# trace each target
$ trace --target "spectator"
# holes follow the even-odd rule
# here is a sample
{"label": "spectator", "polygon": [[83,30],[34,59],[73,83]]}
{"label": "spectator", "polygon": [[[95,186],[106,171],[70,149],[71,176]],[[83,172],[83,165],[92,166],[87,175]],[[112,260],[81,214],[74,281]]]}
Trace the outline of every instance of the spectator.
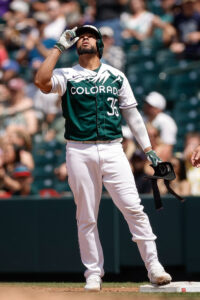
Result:
{"label": "spectator", "polygon": [[12,177],[7,174],[6,174],[5,170],[1,165],[0,168],[0,198],[8,198],[12,196],[13,192],[19,190],[20,188],[20,186],[17,181],[15,181]]}
{"label": "spectator", "polygon": [[145,0],[130,0],[130,13],[123,13],[121,16],[121,24],[123,28],[122,35],[124,39],[131,39],[132,43],[138,44],[139,42],[143,41],[152,36],[155,28],[161,28],[163,31],[163,43],[169,43],[175,33],[174,28],[168,23],[164,22],[157,16],[150,12],[146,10]]}
{"label": "spectator", "polygon": [[[172,156],[172,151],[169,151],[168,145],[167,147],[165,143],[163,143],[160,137],[160,131],[151,124],[153,123],[147,122],[146,125],[149,136],[153,149],[158,153],[161,160],[164,161],[170,161],[170,160]],[[154,171],[151,166],[150,166],[148,161],[146,161],[145,164],[144,170],[146,174],[151,175],[153,175]]]}
{"label": "spectator", "polygon": [[16,56],[16,51],[18,51],[24,44],[28,35],[35,23],[33,19],[28,17],[29,11],[30,10],[29,5],[27,2],[20,0],[15,0],[17,1],[12,1],[10,5],[10,12],[7,14],[6,19],[6,24],[5,31],[4,33],[6,46],[9,51],[13,51],[13,52]]}
{"label": "spectator", "polygon": [[33,0],[35,1],[31,1],[31,7],[34,12],[45,12],[46,10],[46,0],[38,1],[40,0]]}
{"label": "spectator", "polygon": [[174,17],[174,12],[176,1],[177,0],[161,0],[160,3],[162,11],[161,14],[161,18],[162,20],[167,22],[169,23],[173,23]]}
{"label": "spectator", "polygon": [[130,161],[134,176],[136,185],[139,193],[142,194],[146,194],[151,193],[152,190],[151,185],[151,181],[146,179],[144,176],[146,175],[145,170],[146,157],[144,153],[140,150],[137,149],[132,156],[130,160]]}
{"label": "spectator", "polygon": [[193,166],[191,162],[192,155],[195,149],[199,146],[200,142],[200,134],[196,132],[191,132],[186,135],[184,152],[183,155],[183,157],[186,163],[186,170],[187,178],[190,183],[191,189],[191,194],[195,196],[200,195],[200,169]]}
{"label": "spectator", "polygon": [[[160,2],[160,8],[161,10],[159,14],[160,17],[163,22],[166,22],[170,24],[173,24],[174,20],[174,15],[176,14],[175,9],[176,6],[175,5],[176,0],[163,0],[161,1]],[[154,33],[155,37],[158,41],[162,41],[163,31],[161,28],[157,28]],[[169,43],[170,41],[169,46],[172,41],[170,38]],[[173,39],[175,35],[175,30],[174,32]]]}
{"label": "spectator", "polygon": [[4,137],[5,138],[1,138],[0,145],[1,148],[0,153],[0,196],[3,197],[9,197],[14,193],[20,191],[21,187],[19,183],[12,176],[13,172],[16,167],[20,162],[20,156],[19,149],[16,147],[11,143]]}
{"label": "spectator", "polygon": [[58,113],[59,114],[60,113],[61,109],[59,105],[60,103],[60,98],[58,94],[49,94],[49,95],[42,93],[38,88],[33,98],[34,104],[34,108],[35,108],[38,119],[39,120],[41,125],[40,129],[48,128],[55,119]]}
{"label": "spectator", "polygon": [[66,179],[68,175],[66,164],[65,162],[63,163],[56,168],[55,168],[54,172],[57,177],[60,181],[66,181]]}
{"label": "spectator", "polygon": [[13,78],[18,76],[20,71],[20,66],[17,61],[10,59],[9,59],[5,61],[4,62],[2,65],[2,76],[1,81],[5,83],[6,83]]}
{"label": "spectator", "polygon": [[17,165],[12,174],[13,179],[18,183],[18,188],[14,190],[12,194],[13,196],[17,195],[24,196],[37,194],[36,190],[34,189],[32,184],[33,182],[33,178],[30,170],[25,165],[21,164]]}
{"label": "spectator", "polygon": [[[184,160],[181,159],[174,156],[170,159],[170,161],[174,167],[175,175],[176,173],[176,178],[172,181],[170,183],[171,188],[179,195],[182,196],[187,196],[191,194],[191,189],[190,184],[186,177],[186,171],[185,164]],[[168,192],[163,180],[159,180],[158,183],[159,190],[161,194],[165,194]]]}
{"label": "spectator", "polygon": [[93,5],[95,17],[95,25],[99,28],[103,26],[108,26],[112,28],[114,32],[114,36],[115,44],[119,46],[122,46],[122,42],[121,33],[122,30],[120,22],[120,16],[126,7],[126,4],[129,2],[126,0],[96,0],[92,1]]}
{"label": "spectator", "polygon": [[23,165],[23,167],[30,171],[29,167],[31,161],[27,160],[27,156],[24,156],[25,152],[19,145],[15,144],[12,143],[10,137],[9,139],[6,135],[0,139],[0,197],[8,197],[15,194],[25,193],[25,191],[29,190],[29,185],[31,181],[29,175],[29,180],[27,179],[22,185],[22,182],[13,176],[13,171],[14,173],[19,165]]}
{"label": "spectator", "polygon": [[31,66],[33,62],[34,61],[38,60],[43,61],[44,59],[48,54],[49,49],[53,47],[55,43],[55,39],[51,38],[46,38],[44,37],[44,33],[45,27],[46,27],[49,20],[49,17],[47,13],[43,12],[38,12],[34,14],[33,15],[34,19],[36,22],[36,26],[32,29],[27,37],[25,44],[24,42],[24,47],[20,50],[17,57],[18,61],[23,61],[24,59],[28,59],[28,62]]}
{"label": "spectator", "polygon": [[[152,123],[148,122],[146,125],[147,129],[153,149],[157,152],[155,153],[159,153],[159,157],[160,157],[162,161],[169,161],[171,158],[172,153],[167,149],[169,148],[165,146],[167,145],[162,141],[160,136],[160,132],[157,128],[152,125]],[[148,163],[147,165],[149,165]]]}
{"label": "spectator", "polygon": [[111,27],[105,26],[99,29],[102,35],[104,46],[104,50],[102,58],[102,61],[110,65],[123,71],[124,70],[125,62],[125,55],[121,47],[119,46],[114,45],[114,33]]}
{"label": "spectator", "polygon": [[14,145],[18,149],[20,158],[20,162],[27,166],[31,171],[34,167],[34,162],[33,157],[31,152],[32,150],[32,142],[30,134],[28,134],[26,130],[21,128],[16,128],[16,126],[14,125],[12,125],[8,127],[6,131],[6,138],[8,142]]}
{"label": "spectator", "polygon": [[175,41],[171,44],[170,48],[174,53],[178,54],[180,58],[184,58],[193,59],[200,58],[200,13],[195,10],[195,4],[196,0],[182,0],[182,9],[179,14],[175,16],[174,22],[174,26],[176,29],[176,34]]}
{"label": "spectator", "polygon": [[84,11],[83,13],[84,8],[81,6],[86,4],[84,0],[84,2],[75,0],[69,0],[67,1],[61,1],[61,9],[64,14],[67,21],[67,26],[70,30],[71,29],[77,26],[83,25],[85,22],[86,14],[84,17]]}
{"label": "spectator", "polygon": [[8,55],[7,51],[5,47],[3,36],[3,34],[0,30],[0,68],[1,68],[4,62],[8,59]]}
{"label": "spectator", "polygon": [[[49,141],[55,138],[55,139],[64,142],[63,134],[64,128],[63,118],[61,118],[61,107],[60,96],[57,94],[44,94],[31,82],[26,85],[25,94],[29,97],[33,99],[33,105],[38,122],[38,131],[42,134],[44,139]],[[33,78],[38,69],[41,64],[41,60],[36,59],[32,63],[32,78]]]}
{"label": "spectator", "polygon": [[10,96],[9,90],[7,86],[6,85],[2,83],[1,85],[0,83],[0,111],[1,113],[2,106],[5,105],[5,102],[8,101],[8,100]]}
{"label": "spectator", "polygon": [[57,40],[60,36],[64,30],[67,25],[66,19],[62,11],[61,10],[61,5],[59,1],[55,0],[51,0],[47,2],[46,5],[47,12],[50,18],[50,20],[44,30],[44,38],[51,38],[57,41]]}
{"label": "spectator", "polygon": [[60,143],[65,144],[64,133],[64,129],[65,123],[62,117],[61,111],[60,113],[52,115],[49,114],[49,117],[53,117],[52,118],[52,122],[50,122],[50,119],[49,120],[45,120],[47,121],[45,125],[46,125],[46,133],[44,135],[44,140],[48,142],[49,141],[55,140]]}
{"label": "spectator", "polygon": [[195,5],[195,11],[199,13],[200,13],[200,0],[196,0]]}
{"label": "spectator", "polygon": [[[20,145],[24,145],[24,141],[18,137],[16,138],[11,137],[11,135],[4,135],[2,138],[3,143],[2,148],[3,154],[4,166],[7,172],[10,174],[12,173],[14,169],[17,164],[22,164],[26,165],[31,171],[34,167],[34,164],[32,156],[32,154],[25,147],[27,146],[22,146]],[[15,143],[12,142],[12,140],[15,140]]]}
{"label": "spectator", "polygon": [[32,186],[33,179],[31,173],[31,171],[25,165],[19,164],[14,168],[13,172],[9,174],[3,166],[0,166],[0,196],[1,198],[6,196],[7,197],[15,195],[19,195],[24,196],[33,194],[37,194],[36,193]]}
{"label": "spectator", "polygon": [[4,15],[4,14],[8,12],[9,8],[9,7],[11,0],[0,0],[0,17],[1,19]]}
{"label": "spectator", "polygon": [[4,139],[0,138],[0,198],[2,198],[6,197],[6,198],[11,196],[11,192],[10,194],[9,192],[6,188],[4,182],[5,172],[4,167],[4,163],[3,146],[3,140]]}
{"label": "spectator", "polygon": [[195,167],[199,168],[200,166],[200,145],[196,147],[192,154],[191,161],[192,165]]}
{"label": "spectator", "polygon": [[160,138],[163,144],[165,144],[165,158],[168,159],[171,157],[173,149],[174,144],[175,145],[176,141],[177,127],[175,122],[172,117],[162,111],[164,111],[166,107],[166,102],[165,98],[159,93],[154,91],[150,93],[149,93],[145,99],[144,108],[144,112],[147,119],[147,122],[151,122],[152,125],[158,130],[160,134]]}
{"label": "spectator", "polygon": [[8,102],[2,107],[1,108],[1,112],[3,115],[3,121],[2,123],[4,131],[9,125],[14,124],[18,127],[23,128],[31,135],[35,134],[37,131],[37,120],[35,112],[33,109],[33,104],[32,99],[28,98],[24,95],[25,83],[25,81],[20,78],[12,78],[8,83],[8,87],[10,91],[10,98]]}

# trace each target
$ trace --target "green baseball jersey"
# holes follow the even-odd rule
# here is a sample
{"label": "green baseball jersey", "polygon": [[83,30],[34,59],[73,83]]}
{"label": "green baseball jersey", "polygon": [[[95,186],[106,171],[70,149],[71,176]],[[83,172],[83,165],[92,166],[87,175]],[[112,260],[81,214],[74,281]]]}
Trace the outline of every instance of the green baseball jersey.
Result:
{"label": "green baseball jersey", "polygon": [[121,124],[121,114],[120,109],[126,109],[131,107],[135,107],[137,103],[127,79],[122,72],[106,64],[102,64],[96,73],[96,71],[89,70],[77,65],[71,68],[63,68],[54,70],[52,78],[52,93],[58,93],[62,98],[62,105],[63,115],[66,121],[65,124],[65,138],[67,139],[80,141],[111,140],[122,137]]}

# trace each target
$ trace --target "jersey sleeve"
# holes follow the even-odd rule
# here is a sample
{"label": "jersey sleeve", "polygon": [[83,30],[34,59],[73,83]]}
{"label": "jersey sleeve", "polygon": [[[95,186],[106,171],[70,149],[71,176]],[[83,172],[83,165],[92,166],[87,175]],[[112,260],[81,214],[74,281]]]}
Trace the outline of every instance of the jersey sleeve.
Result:
{"label": "jersey sleeve", "polygon": [[126,109],[137,106],[137,102],[133,93],[130,85],[125,75],[123,78],[123,83],[121,89],[119,91],[119,105],[120,109]]}
{"label": "jersey sleeve", "polygon": [[52,87],[51,93],[57,93],[61,96],[65,93],[67,84],[67,79],[63,70],[61,69],[55,69],[53,72],[53,76],[51,77]]}

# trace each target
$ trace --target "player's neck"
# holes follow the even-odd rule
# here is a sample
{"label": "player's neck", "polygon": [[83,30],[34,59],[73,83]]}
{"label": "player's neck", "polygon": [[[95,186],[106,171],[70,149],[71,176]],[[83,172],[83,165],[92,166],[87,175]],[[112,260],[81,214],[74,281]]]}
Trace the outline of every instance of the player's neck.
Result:
{"label": "player's neck", "polygon": [[79,62],[80,66],[86,69],[93,70],[97,69],[100,65],[101,62],[100,61],[99,57],[95,56],[97,55],[94,56],[90,54],[83,54],[85,55],[80,55],[79,58]]}

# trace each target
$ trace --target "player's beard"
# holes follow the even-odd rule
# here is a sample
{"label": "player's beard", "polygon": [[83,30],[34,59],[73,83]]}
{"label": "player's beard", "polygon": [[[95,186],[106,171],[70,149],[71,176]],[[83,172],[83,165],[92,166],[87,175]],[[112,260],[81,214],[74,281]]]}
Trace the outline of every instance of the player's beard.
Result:
{"label": "player's beard", "polygon": [[91,48],[82,48],[81,46],[77,48],[77,51],[79,55],[88,54],[97,54],[97,49],[95,47],[91,46]]}

